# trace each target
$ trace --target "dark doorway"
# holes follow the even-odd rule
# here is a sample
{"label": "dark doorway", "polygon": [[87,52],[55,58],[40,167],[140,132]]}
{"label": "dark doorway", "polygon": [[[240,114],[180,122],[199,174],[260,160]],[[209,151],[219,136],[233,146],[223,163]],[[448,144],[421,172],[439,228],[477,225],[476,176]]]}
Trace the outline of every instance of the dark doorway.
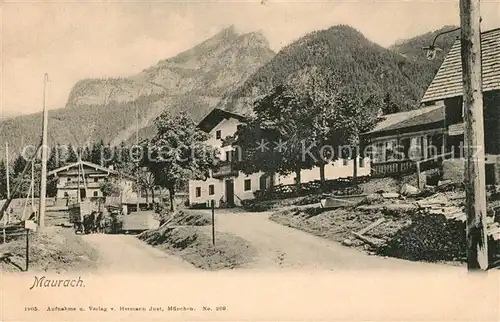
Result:
{"label": "dark doorway", "polygon": [[225,181],[226,189],[226,201],[227,207],[234,207],[234,182],[231,178],[231,180],[227,180]]}
{"label": "dark doorway", "polygon": [[268,176],[264,174],[265,175],[261,175],[259,182],[259,188],[262,192],[263,191],[267,189],[267,180]]}
{"label": "dark doorway", "polygon": [[463,135],[459,135],[455,136],[448,136],[447,139],[447,143],[448,147],[447,148],[448,152],[452,152],[453,153],[453,157],[457,158],[461,158],[465,157],[464,153],[463,144]]}
{"label": "dark doorway", "polygon": [[80,199],[82,200],[86,198],[86,190],[84,189],[80,189]]}

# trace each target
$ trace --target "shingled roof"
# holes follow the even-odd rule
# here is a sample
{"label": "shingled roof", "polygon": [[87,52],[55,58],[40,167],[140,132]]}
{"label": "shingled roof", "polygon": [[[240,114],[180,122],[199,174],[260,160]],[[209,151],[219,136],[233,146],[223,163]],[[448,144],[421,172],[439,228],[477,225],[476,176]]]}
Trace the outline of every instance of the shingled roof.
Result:
{"label": "shingled roof", "polygon": [[371,131],[364,133],[365,134],[369,134],[389,130],[387,129],[401,128],[407,126],[401,126],[405,123],[419,116],[435,110],[442,110],[437,106],[430,106],[428,107],[424,107],[413,110],[384,115],[382,118]]}
{"label": "shingled roof", "polygon": [[[423,103],[455,97],[461,96],[463,92],[461,57],[461,43],[459,39],[453,45],[421,101]],[[481,33],[482,60],[483,92],[495,90],[500,90],[500,28],[498,28]]]}
{"label": "shingled roof", "polygon": [[376,127],[371,131],[361,134],[366,137],[378,137],[388,135],[399,132],[411,132],[423,130],[442,128],[445,116],[443,106],[431,106],[420,108],[415,110],[385,115],[383,120],[377,123]]}

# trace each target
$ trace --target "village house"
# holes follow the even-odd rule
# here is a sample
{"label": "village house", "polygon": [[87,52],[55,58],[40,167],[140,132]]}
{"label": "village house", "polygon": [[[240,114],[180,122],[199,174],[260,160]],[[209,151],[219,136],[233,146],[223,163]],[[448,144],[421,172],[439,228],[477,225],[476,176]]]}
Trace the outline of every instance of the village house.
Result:
{"label": "village house", "polygon": [[[462,95],[463,89],[460,40],[458,39],[453,45],[421,101],[423,106],[443,106],[445,111],[445,127],[447,151],[457,153],[459,145],[463,144],[464,136],[464,111],[462,101]],[[485,150],[487,154],[500,155],[500,132],[499,128],[500,120],[500,28],[481,33],[482,74],[484,114],[485,142]]]}
{"label": "village house", "polygon": [[84,161],[80,161],[59,168],[49,172],[48,177],[57,176],[57,190],[56,199],[58,204],[64,203],[68,200],[77,200],[79,192],[81,200],[94,197],[102,197],[101,185],[105,182],[111,180],[118,185],[122,193],[123,198],[137,200],[137,194],[133,190],[133,186],[134,178],[128,175],[122,174],[111,167],[107,168],[99,165]]}
{"label": "village house", "polygon": [[[199,128],[211,136],[206,142],[220,151],[221,162],[217,169],[213,169],[209,178],[205,180],[189,180],[189,201],[191,206],[200,204],[208,206],[213,199],[216,207],[228,207],[240,205],[242,200],[253,199],[255,191],[267,189],[272,185],[282,184],[286,185],[295,183],[295,175],[284,176],[276,175],[272,177],[260,172],[247,175],[232,168],[231,159],[235,154],[235,149],[232,144],[236,141],[235,134],[239,125],[245,122],[246,118],[238,114],[215,108],[198,124]],[[325,178],[332,179],[353,176],[353,160],[337,160],[325,166]],[[319,168],[301,170],[301,182],[308,182],[320,179]],[[369,175],[369,158],[358,162],[358,176]]]}
{"label": "village house", "polygon": [[[455,160],[449,162],[464,163],[464,110],[462,102],[463,83],[462,79],[461,46],[459,38],[451,48],[430,85],[426,91],[421,101],[421,107],[417,110],[386,115],[384,119],[378,123],[375,129],[362,135],[363,141],[365,145],[371,144],[373,148],[371,171],[372,176],[383,176],[415,171],[415,161],[435,157],[440,160],[453,156]],[[485,144],[487,181],[500,182],[500,170],[497,165],[494,170],[492,165],[500,164],[497,160],[500,152],[500,28],[481,33],[482,75],[483,91]],[[393,146],[399,146],[406,157],[397,159],[394,155]],[[407,157],[413,153],[413,157]]]}
{"label": "village house", "polygon": [[445,153],[444,128],[444,122],[445,118],[443,106],[430,106],[408,111],[385,115],[380,120],[377,124],[374,129],[361,135],[362,146],[362,150],[371,155],[371,177],[382,177],[390,175],[412,172],[415,170],[415,162],[418,161],[440,156]]}

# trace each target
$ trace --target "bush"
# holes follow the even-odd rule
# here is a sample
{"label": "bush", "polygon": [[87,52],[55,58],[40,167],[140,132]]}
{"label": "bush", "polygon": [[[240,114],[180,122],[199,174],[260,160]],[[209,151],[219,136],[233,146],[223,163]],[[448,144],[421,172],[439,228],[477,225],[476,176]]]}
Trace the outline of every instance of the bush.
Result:
{"label": "bush", "polygon": [[318,203],[321,201],[322,197],[321,195],[309,195],[311,196],[306,196],[300,199],[293,203],[295,205],[306,205]]}
{"label": "bush", "polygon": [[261,212],[271,210],[273,207],[273,203],[257,200],[242,200],[241,205],[242,203],[242,208],[250,212]]}
{"label": "bush", "polygon": [[[341,179],[328,180],[325,182],[325,186],[323,189],[319,180],[303,183],[301,185],[299,190],[295,184],[289,185],[277,185],[265,190],[259,190],[254,193],[255,198],[258,200],[274,200],[311,195],[312,194],[318,195],[326,192],[341,196],[350,195],[354,195],[363,193],[363,189],[353,183],[352,178],[339,178]],[[363,183],[368,181],[369,177],[359,177],[357,183]]]}
{"label": "bush", "polygon": [[192,203],[190,206],[191,209],[207,209],[209,208],[206,203]]}

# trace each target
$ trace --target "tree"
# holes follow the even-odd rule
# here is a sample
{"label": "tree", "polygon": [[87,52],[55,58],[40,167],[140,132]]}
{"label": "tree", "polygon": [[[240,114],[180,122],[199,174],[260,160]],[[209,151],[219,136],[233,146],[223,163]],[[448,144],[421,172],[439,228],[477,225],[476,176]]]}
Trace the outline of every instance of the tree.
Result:
{"label": "tree", "polygon": [[[7,197],[7,180],[6,165],[3,159],[1,159],[0,162],[0,199],[6,199]],[[9,173],[9,178],[12,183],[13,179],[13,176],[11,170]]]}
{"label": "tree", "polygon": [[103,140],[101,139],[98,143],[94,143],[92,146],[90,153],[91,157],[90,158],[92,163],[101,165],[102,166],[107,166],[107,164],[105,164],[103,156],[106,151],[105,150],[105,145]]}
{"label": "tree", "polygon": [[49,157],[47,161],[47,171],[51,171],[56,169],[60,167],[60,162],[59,164],[60,158],[60,150],[61,150],[59,145],[56,145],[51,148],[49,153]]}
{"label": "tree", "polygon": [[146,141],[144,150],[147,156],[143,159],[148,169],[154,176],[156,184],[169,190],[171,212],[175,212],[175,204],[174,200],[176,189],[181,181],[186,181],[190,179],[203,179],[208,177],[210,169],[217,164],[216,151],[210,146],[203,143],[209,138],[207,133],[200,130],[186,112],[173,116],[166,111],[155,120],[155,124],[157,128],[157,133],[150,141]]}
{"label": "tree", "polygon": [[400,108],[394,101],[390,93],[386,93],[383,100],[382,109],[384,113],[384,115],[391,114],[395,113],[400,112]]}
{"label": "tree", "polygon": [[[60,167],[60,152],[61,150],[59,145],[56,145],[51,148],[49,157],[47,161],[47,169],[48,171],[52,171]],[[57,193],[57,181],[58,181],[56,176],[52,176],[47,178],[47,194],[50,198],[51,197],[55,196]]]}
{"label": "tree", "polygon": [[100,186],[100,189],[103,194],[103,196],[107,197],[110,196],[119,196],[120,194],[121,189],[120,188],[117,184],[111,181],[105,181],[107,182],[103,182]]}
{"label": "tree", "polygon": [[139,178],[139,183],[142,189],[146,191],[146,199],[149,204],[149,192],[151,192],[152,199],[153,205],[155,201],[154,187],[155,189],[155,178],[152,172],[148,171],[148,169],[146,168],[140,168],[138,172],[139,175],[138,180]]}
{"label": "tree", "polygon": [[272,92],[255,102],[254,109],[256,116],[247,124],[241,126],[236,133],[237,139],[236,146],[242,150],[242,159],[238,158],[236,168],[247,174],[261,171],[271,175],[275,173],[286,175],[296,172],[296,187],[300,187],[301,179],[300,175],[301,169],[312,168],[314,164],[312,159],[302,153],[305,144],[312,142],[311,132],[309,127],[311,116],[306,106],[307,102],[290,85],[279,85]]}
{"label": "tree", "polygon": [[21,174],[25,167],[28,162],[24,157],[23,155],[18,155],[18,157],[14,160],[13,167],[14,176],[17,177]]}
{"label": "tree", "polygon": [[68,148],[65,154],[65,163],[67,164],[74,163],[78,161],[78,157],[77,150],[71,143],[68,146]]}
{"label": "tree", "polygon": [[80,148],[81,158],[81,160],[89,162],[92,159],[90,147],[87,144],[87,146]]}
{"label": "tree", "polygon": [[[237,133],[237,146],[243,150],[242,159],[237,163],[237,168],[248,174],[260,171],[286,175],[292,172],[297,174],[296,185],[300,189],[300,170],[319,166],[321,182],[325,183],[325,165],[339,157],[346,157],[348,152],[352,155],[352,148],[357,149],[359,134],[373,126],[376,120],[376,100],[371,96],[364,100],[341,84],[332,73],[318,73],[316,69],[312,69],[289,84],[276,87],[272,92],[256,102],[254,108],[256,116],[247,124],[240,127]],[[260,143],[267,142],[267,147]]]}
{"label": "tree", "polygon": [[134,173],[136,169],[136,165],[131,157],[131,149],[126,143],[122,141],[118,147],[117,145],[114,149],[112,164],[113,164],[116,170],[130,174]]}

